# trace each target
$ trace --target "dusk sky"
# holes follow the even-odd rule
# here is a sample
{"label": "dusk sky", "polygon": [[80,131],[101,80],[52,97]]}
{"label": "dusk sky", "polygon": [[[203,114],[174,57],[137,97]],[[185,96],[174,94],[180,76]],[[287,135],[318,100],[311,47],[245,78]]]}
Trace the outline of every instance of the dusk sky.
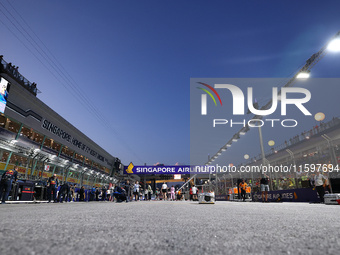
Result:
{"label": "dusk sky", "polygon": [[[0,0],[0,55],[4,55],[4,60],[19,67],[19,72],[29,80],[36,83],[41,93],[37,97],[115,157],[121,158],[123,164],[154,164],[158,162],[169,165],[190,163],[190,78],[289,78],[340,29],[340,1],[176,1],[148,0],[118,1],[112,0],[88,1]],[[340,54],[328,54],[312,70],[312,78],[339,78]],[[325,114],[329,120],[334,116],[340,116],[339,110],[334,108]],[[211,151],[212,156],[235,132],[226,133],[226,140]],[[258,133],[252,132],[247,143],[258,142]],[[340,94],[338,89],[326,92],[330,95]],[[247,153],[255,155],[261,153],[259,149]],[[229,153],[241,153],[235,150]]]}

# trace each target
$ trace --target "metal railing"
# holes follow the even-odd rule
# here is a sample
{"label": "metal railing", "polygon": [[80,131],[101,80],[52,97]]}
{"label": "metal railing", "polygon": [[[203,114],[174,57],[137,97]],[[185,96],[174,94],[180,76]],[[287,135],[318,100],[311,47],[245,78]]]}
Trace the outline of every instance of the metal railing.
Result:
{"label": "metal railing", "polygon": [[15,80],[22,86],[25,88],[34,95],[36,96],[38,93],[42,93],[36,88],[37,84],[33,82],[31,82],[22,75],[20,73],[18,70],[18,67],[13,66],[11,63],[8,63],[4,60],[3,59],[1,55],[0,58],[0,72],[6,73],[8,75]]}

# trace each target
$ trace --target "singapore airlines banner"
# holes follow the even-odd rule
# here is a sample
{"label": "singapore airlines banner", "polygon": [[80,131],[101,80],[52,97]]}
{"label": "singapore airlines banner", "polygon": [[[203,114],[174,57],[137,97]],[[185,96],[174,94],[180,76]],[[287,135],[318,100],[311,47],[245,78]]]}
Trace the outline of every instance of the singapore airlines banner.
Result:
{"label": "singapore airlines banner", "polygon": [[213,166],[187,165],[177,166],[179,165],[171,166],[136,166],[132,164],[134,163],[130,163],[124,170],[124,174],[134,174],[138,175],[157,174],[175,175],[176,174],[204,174],[225,173],[234,172],[236,171],[236,167],[232,166],[225,167],[217,166]]}

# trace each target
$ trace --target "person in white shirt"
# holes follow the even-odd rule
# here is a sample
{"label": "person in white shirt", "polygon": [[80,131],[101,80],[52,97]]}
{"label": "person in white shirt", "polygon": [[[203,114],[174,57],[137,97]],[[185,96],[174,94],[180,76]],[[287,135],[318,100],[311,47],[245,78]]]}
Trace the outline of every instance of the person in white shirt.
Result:
{"label": "person in white shirt", "polygon": [[140,186],[138,181],[136,181],[133,188],[133,192],[135,199],[135,201],[138,201],[139,199],[139,192]]}
{"label": "person in white shirt", "polygon": [[317,192],[320,198],[320,202],[323,203],[324,203],[324,195],[325,193],[324,186],[327,185],[327,178],[318,171],[315,176],[314,179],[314,184]]}
{"label": "person in white shirt", "polygon": [[150,201],[153,194],[153,191],[151,186],[149,183],[148,188],[148,200]]}
{"label": "person in white shirt", "polygon": [[198,191],[197,187],[194,186],[196,185],[193,185],[192,190],[193,200],[196,201],[198,200],[197,195],[197,191]]}
{"label": "person in white shirt", "polygon": [[144,193],[144,200],[147,201],[148,199],[148,190],[149,189],[145,188]]}
{"label": "person in white shirt", "polygon": [[164,201],[167,200],[167,184],[164,182],[162,186],[162,190],[163,198]]}

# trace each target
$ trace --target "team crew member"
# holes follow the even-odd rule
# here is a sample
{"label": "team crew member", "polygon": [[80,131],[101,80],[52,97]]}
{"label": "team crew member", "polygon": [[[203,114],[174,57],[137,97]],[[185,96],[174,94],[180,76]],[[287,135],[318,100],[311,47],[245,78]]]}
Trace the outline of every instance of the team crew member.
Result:
{"label": "team crew member", "polygon": [[90,191],[89,201],[94,201],[95,197],[95,194],[96,190],[95,186],[93,186]]}
{"label": "team crew member", "polygon": [[102,189],[102,199],[100,200],[105,201],[106,201],[106,196],[107,190],[105,186],[103,186]]}
{"label": "team crew member", "polygon": [[70,202],[72,202],[76,201],[76,194],[75,189],[76,191],[76,185],[75,184],[70,186],[71,200]]}
{"label": "team crew member", "polygon": [[317,172],[314,178],[314,182],[316,190],[320,198],[320,202],[323,203],[324,203],[324,195],[325,193],[324,186],[328,185],[327,184],[327,178],[323,175],[319,173],[321,172]]}
{"label": "team crew member", "polygon": [[53,200],[56,204],[57,200],[57,196],[56,195],[58,184],[58,180],[56,174],[53,175],[53,176],[49,178],[47,182],[48,190],[48,202],[51,202],[51,196],[53,192]]}
{"label": "team crew member", "polygon": [[243,179],[241,183],[239,185],[241,192],[241,200],[242,198],[244,202],[246,198],[246,191],[248,186],[244,179]]}
{"label": "team crew member", "polygon": [[122,201],[126,200],[126,195],[125,190],[117,185],[115,188],[114,194],[113,192],[115,199],[116,197],[116,202],[124,202]]}
{"label": "team crew member", "polygon": [[61,203],[63,203],[63,199],[66,202],[68,202],[70,198],[70,188],[68,183],[66,181],[61,187],[59,191],[58,200]]}
{"label": "team crew member", "polygon": [[177,190],[176,192],[177,196],[177,200],[182,200],[182,197],[181,190]]}
{"label": "team crew member", "polygon": [[79,201],[80,201],[84,202],[85,200],[85,190],[84,186],[82,186],[79,191]]}
{"label": "team crew member", "polygon": [[2,202],[2,204],[5,204],[11,190],[13,181],[16,182],[17,180],[17,173],[18,167],[16,167],[12,170],[7,170],[7,171],[3,173],[0,184],[0,198]]}
{"label": "team crew member", "polygon": [[95,200],[98,201],[99,201],[99,196],[100,192],[98,186],[95,191],[95,198],[96,196]]}
{"label": "team crew member", "polygon": [[262,196],[262,202],[268,202],[267,197],[268,199],[269,183],[269,177],[266,175],[264,175],[263,178],[262,177],[260,181]]}

